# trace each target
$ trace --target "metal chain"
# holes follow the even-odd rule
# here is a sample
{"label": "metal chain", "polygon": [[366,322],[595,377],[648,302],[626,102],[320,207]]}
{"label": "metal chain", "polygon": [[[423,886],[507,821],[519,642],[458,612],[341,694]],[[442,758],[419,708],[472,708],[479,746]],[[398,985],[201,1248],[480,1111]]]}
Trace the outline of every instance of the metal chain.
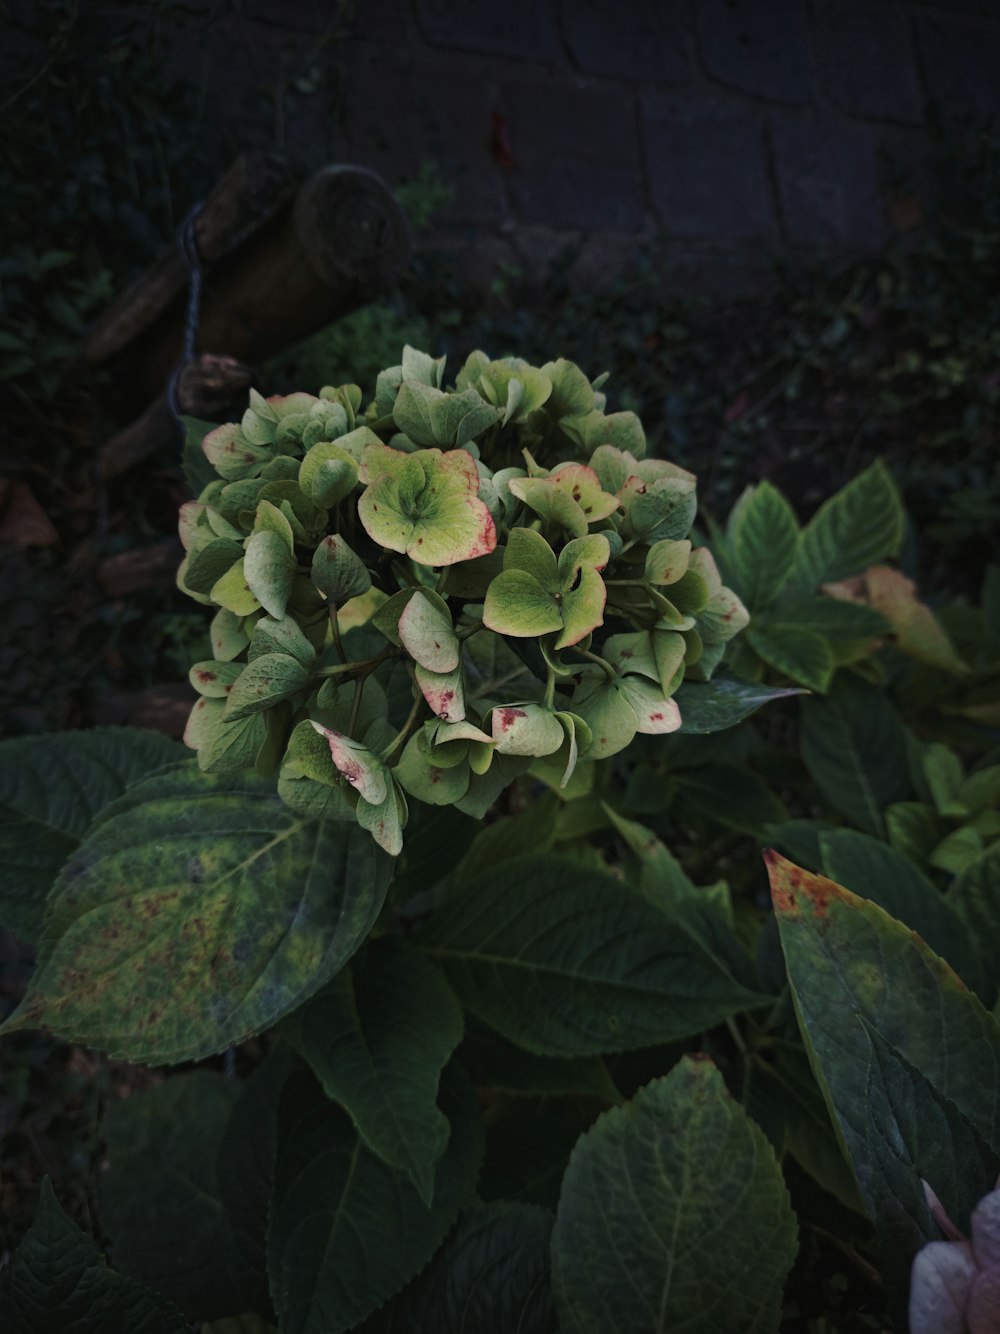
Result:
{"label": "metal chain", "polygon": [[181,407],[178,397],[179,380],[184,369],[195,358],[201,311],[203,288],[203,270],[197,242],[196,223],[204,201],[199,201],[191,209],[180,226],[177,236],[178,247],[187,265],[189,278],[187,306],[183,334],[181,358],[175,367],[167,384],[166,395],[168,406],[176,419],[182,436],[184,432]]}

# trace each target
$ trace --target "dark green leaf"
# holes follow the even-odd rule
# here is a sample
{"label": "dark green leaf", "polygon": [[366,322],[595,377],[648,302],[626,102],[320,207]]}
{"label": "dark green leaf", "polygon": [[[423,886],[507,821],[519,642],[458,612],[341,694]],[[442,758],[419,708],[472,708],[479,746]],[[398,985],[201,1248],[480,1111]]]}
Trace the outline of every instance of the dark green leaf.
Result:
{"label": "dark green leaf", "polygon": [[241,1291],[243,1310],[271,1314],[271,1304],[266,1279],[268,1210],[273,1182],[278,1106],[282,1090],[292,1070],[298,1067],[298,1060],[287,1045],[279,1044],[244,1083],[238,1086],[238,1095],[219,1149],[217,1164],[218,1187],[226,1215],[226,1234],[229,1268]]}
{"label": "dark green leaf", "polygon": [[[773,897],[790,980],[796,997],[800,1022],[828,1086],[849,1149],[856,1104],[865,1095],[859,1084],[867,1067],[867,1043],[858,1025],[861,1017],[970,1121],[995,1150],[1000,1151],[1000,1127],[995,1116],[1000,1092],[1000,1027],[948,966],[931,952],[918,936],[875,905],[822,877],[810,874],[772,853],[768,855]],[[856,1056],[861,1042],[864,1060]]]}
{"label": "dark green leaf", "polygon": [[158,733],[131,728],[103,728],[14,739],[0,743],[0,856],[4,869],[0,900],[0,923],[31,941],[36,940],[41,929],[45,899],[58,872],[97,814],[137,779],[186,755],[181,746]]}
{"label": "dark green leaf", "polygon": [[907,796],[911,787],[907,769],[905,732],[885,693],[852,675],[841,673],[827,698],[808,698],[802,702],[801,750],[805,764],[827,801],[857,827],[881,837],[885,831],[883,812],[886,806]]}
{"label": "dark green leaf", "polygon": [[943,957],[970,986],[977,990],[995,988],[992,946],[989,951],[991,963],[984,966],[977,939],[992,940],[992,935],[976,939],[950,904],[920,870],[894,849],[870,836],[856,831],[841,829],[820,833],[822,868],[832,880],[877,904],[892,916],[919,932],[933,951]]}
{"label": "dark green leaf", "polygon": [[110,1166],[100,1180],[99,1213],[102,1231],[109,1239],[111,1258],[119,1269],[161,1293],[193,1319],[210,1319],[241,1312],[245,1302],[233,1284],[226,1265],[225,1219],[217,1185],[216,1158],[240,1086],[236,1082],[205,1070],[170,1078],[163,1083],[113,1105],[104,1124]]}
{"label": "dark green leaf", "polygon": [[796,1222],[774,1154],[763,1134],[728,1093],[716,1068],[708,1061],[685,1057],[671,1073],[646,1085],[627,1105],[605,1112],[577,1144],[565,1176],[552,1242],[553,1292],[563,1334],[657,1334],[681,1328],[694,1334],[717,1334],[720,1329],[772,1334],[779,1325],[783,1284],[796,1254]]}
{"label": "dark green leaf", "polygon": [[824,503],[800,534],[791,578],[801,589],[811,591],[826,583],[842,580],[861,573],[870,566],[898,553],[903,537],[905,515],[896,486],[884,462],[877,461]]}
{"label": "dark green leaf", "polygon": [[971,937],[981,942],[989,958],[994,961],[990,982],[982,993],[985,1004],[993,1006],[997,995],[996,943],[1000,937],[1000,843],[995,843],[984,853],[966,867],[954,878],[946,900],[962,918]]}
{"label": "dark green leaf", "polygon": [[614,877],[583,868],[569,859],[524,856],[483,875],[446,901],[417,939],[442,966],[466,1007],[508,1040],[532,1052],[557,1056],[579,1056],[631,1049],[688,1036],[765,1000],[733,979],[722,964],[677,923],[669,921]]}
{"label": "dark green leaf", "polygon": [[674,696],[681,713],[682,722],[680,732],[702,734],[720,731],[735,725],[772,700],[804,693],[800,689],[790,687],[776,688],[741,680],[737,677],[719,673],[708,683],[684,683]]}
{"label": "dark green leaf", "polygon": [[678,797],[683,804],[714,823],[718,822],[754,836],[766,825],[786,821],[788,813],[782,801],[764,781],[745,766],[734,764],[706,764],[676,773]]}
{"label": "dark green leaf", "polygon": [[747,643],[763,660],[782,674],[815,691],[826,692],[836,667],[833,654],[826,640],[814,631],[786,622],[754,620],[746,632]]}
{"label": "dark green leaf", "polygon": [[408,1175],[426,1204],[431,1204],[436,1164],[447,1146],[449,1124],[437,1106],[438,1086],[442,1071],[462,1037],[462,1009],[438,969],[418,952],[400,941],[384,941],[370,948],[363,963],[343,970],[337,978],[289,1021],[289,1035],[323,1085],[326,1093],[349,1113],[366,1146],[392,1167]]}
{"label": "dark green leaf", "polygon": [[265,1029],[307,999],[348,961],[379,916],[392,864],[357,826],[298,818],[279,800],[271,784],[247,774],[212,778],[184,764],[135,786],[106,812],[64,869],[50,900],[39,968],[25,999],[5,1027],[9,1031],[38,1026],[129,1059],[162,1062],[198,1059]]}
{"label": "dark green leaf", "polygon": [[751,488],[740,498],[730,518],[727,532],[731,556],[730,582],[732,587],[752,613],[772,601],[790,570],[795,552],[799,526],[791,506],[776,488],[766,481]]}
{"label": "dark green leaf", "polygon": [[72,1223],[59,1206],[48,1178],[44,1179],[36,1219],[6,1267],[0,1273],[0,1304],[4,1334],[192,1334],[188,1321],[164,1299],[129,1278],[109,1270],[95,1243]]}
{"label": "dark green leaf", "polygon": [[318,1085],[306,1075],[290,1079],[279,1109],[279,1144],[271,1218],[269,1269],[273,1295],[283,1334],[341,1334],[357,1325],[392,1296],[427,1263],[473,1192],[482,1154],[482,1132],[472,1088],[452,1066],[442,1081],[441,1105],[452,1127],[448,1146],[435,1175],[433,1207],[425,1206],[409,1180],[366,1149],[345,1113],[327,1100]]}
{"label": "dark green leaf", "polygon": [[549,1242],[553,1220],[550,1212],[530,1205],[499,1202],[472,1206],[464,1212],[443,1248],[409,1291],[396,1303],[392,1328],[402,1334],[510,1334],[551,1334],[552,1313],[549,1289]]}

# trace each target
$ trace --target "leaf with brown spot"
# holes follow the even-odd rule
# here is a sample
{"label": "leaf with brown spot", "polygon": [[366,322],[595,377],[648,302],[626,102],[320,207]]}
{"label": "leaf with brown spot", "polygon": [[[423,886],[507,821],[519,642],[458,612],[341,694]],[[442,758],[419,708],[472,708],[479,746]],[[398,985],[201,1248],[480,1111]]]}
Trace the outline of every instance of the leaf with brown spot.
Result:
{"label": "leaf with brown spot", "polygon": [[[265,1029],[306,1000],[349,960],[375,922],[385,897],[392,864],[357,826],[299,818],[280,801],[271,783],[248,774],[208,776],[187,763],[136,785],[104,814],[62,872],[50,900],[37,973],[22,1004],[5,1026],[6,1032],[38,1027],[130,1060],[163,1063],[200,1059]],[[116,939],[105,938],[109,926],[119,931]]]}
{"label": "leaf with brown spot", "polygon": [[929,1180],[949,1208],[987,1191],[1000,1149],[1000,1026],[945,962],[933,953],[920,937],[875,904],[770,852],[766,854],[776,915],[798,1019],[815,1072],[829,1104],[867,1209],[876,1225],[882,1245],[892,1300],[903,1311],[909,1262],[918,1246],[933,1234],[919,1182]]}

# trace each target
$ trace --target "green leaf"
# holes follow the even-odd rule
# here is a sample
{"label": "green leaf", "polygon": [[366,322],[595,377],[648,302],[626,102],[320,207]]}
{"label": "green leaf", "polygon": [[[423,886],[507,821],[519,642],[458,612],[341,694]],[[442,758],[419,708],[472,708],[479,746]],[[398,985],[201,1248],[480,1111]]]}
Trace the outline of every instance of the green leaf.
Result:
{"label": "green leaf", "polygon": [[730,580],[735,591],[752,613],[768,605],[776,596],[791,570],[799,532],[799,525],[792,507],[781,493],[770,483],[765,481],[748,489],[740,498],[730,516],[727,533],[732,560]]}
{"label": "green leaf", "polygon": [[836,667],[833,655],[825,639],[813,631],[788,623],[755,621],[750,624],[746,634],[748,645],[768,664],[784,675],[815,691],[822,693],[828,689]]}
{"label": "green leaf", "polygon": [[802,694],[801,690],[791,687],[770,687],[751,682],[726,674],[718,674],[708,683],[683,683],[673,696],[681,714],[680,733],[705,734],[724,730],[736,725],[764,705],[774,700]]}
{"label": "green leaf", "polygon": [[403,1334],[515,1334],[551,1334],[552,1312],[548,1279],[550,1238],[553,1220],[550,1211],[523,1204],[498,1202],[473,1205],[463,1213],[444,1246],[415,1284],[397,1302],[393,1310],[393,1329]]}
{"label": "green leaf", "polygon": [[191,1325],[167,1300],[108,1268],[95,1243],[74,1225],[60,1207],[47,1176],[42,1185],[40,1201],[34,1222],[7,1265],[0,1272],[0,1305],[4,1318],[4,1334],[191,1334]]}
{"label": "green leaf", "polygon": [[229,692],[225,707],[226,721],[233,721],[259,713],[299,693],[309,684],[311,677],[309,667],[286,653],[266,653],[248,662]]}
{"label": "green leaf", "polygon": [[290,1021],[290,1036],[321,1082],[327,1095],[346,1109],[368,1149],[409,1177],[426,1205],[431,1205],[436,1163],[446,1148],[450,1126],[436,1106],[440,1074],[462,1037],[462,1009],[438,970],[417,952],[401,942],[386,941],[369,951],[363,965],[346,969]]}
{"label": "green leaf", "polygon": [[885,693],[855,677],[841,672],[827,698],[806,698],[802,703],[801,750],[806,767],[827,801],[863,831],[882,837],[885,832],[883,813],[885,807],[910,795],[904,730]]}
{"label": "green leaf", "polygon": [[[961,870],[952,883],[946,900],[959,914],[972,938],[981,942],[989,957],[995,957],[994,944],[1000,937],[1000,843],[995,843],[984,853]],[[994,967],[991,985],[981,992],[985,1004],[993,1006],[997,995],[997,976]]]}
{"label": "green leaf", "polygon": [[271,1217],[269,1268],[271,1288],[283,1334],[342,1334],[356,1326],[391,1297],[428,1262],[472,1194],[482,1155],[482,1132],[473,1090],[452,1066],[442,1080],[441,1108],[452,1126],[447,1149],[438,1165],[434,1182],[434,1204],[428,1208],[406,1176],[392,1169],[364,1146],[346,1114],[326,1099],[316,1084],[304,1075],[289,1082],[279,1110],[279,1142]]}
{"label": "green leaf", "polygon": [[298,482],[305,494],[318,506],[332,509],[351,494],[358,481],[358,459],[363,448],[378,439],[367,427],[361,427],[347,435],[328,441],[319,441],[309,449],[302,460],[298,475]]}
{"label": "green leaf", "polygon": [[272,1306],[267,1284],[267,1236],[268,1214],[273,1181],[278,1105],[284,1085],[299,1061],[287,1044],[277,1043],[245,1082],[237,1084],[237,1096],[217,1154],[217,1186],[225,1213],[228,1266],[241,1296],[240,1309],[271,1314]]}
{"label": "green leaf", "polygon": [[363,452],[360,477],[367,485],[358,503],[359,517],[368,535],[385,548],[406,554],[421,565],[446,566],[488,554],[496,547],[496,525],[485,504],[478,498],[479,476],[473,456],[464,450],[419,450],[409,455],[384,445],[372,445]]}
{"label": "green leaf", "polygon": [[0,855],[4,868],[0,899],[0,923],[30,941],[36,940],[41,929],[46,896],[59,870],[99,812],[123,793],[130,783],[183,757],[185,753],[178,744],[155,732],[129,728],[101,728],[84,731],[39,735],[0,742]]}
{"label": "green leaf", "polygon": [[186,764],[138,784],[107,810],[66,866],[50,898],[39,968],[20,1007],[5,1025],[6,1032],[41,1026],[68,1040],[95,1046],[126,1059],[161,1063],[201,1059],[270,1026],[313,994],[348,961],[374,924],[383,903],[392,865],[355,826],[299,819],[278,800],[272,784],[248,775],[212,779]]}
{"label": "green leaf", "polygon": [[406,605],[399,618],[397,629],[402,644],[415,662],[430,672],[438,674],[454,672],[459,664],[459,644],[446,602],[419,589]]}
{"label": "green leaf", "polygon": [[557,1056],[579,1056],[634,1049],[691,1035],[766,1000],[738,983],[682,926],[670,922],[610,875],[583,869],[573,860],[530,856],[514,859],[468,884],[433,915],[416,940],[442,967],[466,1008],[507,1039],[529,1051]]}
{"label": "green leaf", "polygon": [[227,1268],[225,1219],[217,1185],[216,1159],[240,1086],[220,1074],[200,1070],[175,1077],[113,1105],[102,1126],[110,1162],[99,1183],[99,1214],[102,1232],[109,1238],[111,1257],[118,1269],[158,1291],[193,1319],[211,1319],[243,1310],[243,1296],[232,1282]]}
{"label": "green leaf", "polygon": [[[289,655],[296,659],[306,668],[311,668],[316,659],[316,649],[306,637],[296,620],[290,615],[278,621],[265,614],[254,625],[248,656],[250,662],[265,655],[274,653]],[[242,664],[232,663],[230,667],[242,671]]]}
{"label": "green leaf", "polygon": [[466,1035],[461,1051],[462,1062],[478,1087],[498,1090],[510,1095],[533,1098],[580,1094],[614,1103],[621,1101],[621,1096],[603,1059],[596,1057],[556,1058],[529,1053],[492,1034],[472,1033]]}
{"label": "green leaf", "polygon": [[364,564],[340,535],[333,534],[324,538],[314,553],[311,565],[311,578],[314,585],[333,607],[340,607],[351,598],[365,594],[371,587],[371,578]]}
{"label": "green leaf", "polygon": [[268,613],[280,620],[284,615],[297,571],[296,559],[284,538],[273,530],[265,529],[255,533],[248,542],[243,564],[243,575],[251,592]]}
{"label": "green leaf", "polygon": [[787,820],[788,812],[783,802],[767,783],[745,765],[725,763],[711,763],[691,767],[677,773],[677,798],[685,808],[691,808],[711,823],[719,823],[757,837],[765,826]]}
{"label": "green leaf", "polygon": [[685,1057],[670,1074],[649,1083],[626,1105],[606,1111],[576,1145],[564,1179],[552,1242],[553,1292],[563,1334],[656,1334],[681,1328],[694,1334],[717,1334],[722,1329],[771,1334],[779,1328],[783,1285],[796,1255],[796,1222],[774,1153],[763,1134],[728,1093],[720,1075],[709,1060]]}
{"label": "green leaf", "polygon": [[[952,905],[923,873],[895,849],[864,833],[841,829],[821,833],[819,837],[824,872],[835,882],[876,903],[891,915],[918,932],[934,952],[942,956],[976,992],[995,992],[994,968],[985,966],[977,942],[991,937],[974,937]],[[985,1003],[992,1004],[992,996],[983,996]]]}
{"label": "green leaf", "polygon": [[798,587],[811,591],[823,584],[838,581],[862,573],[866,568],[898,553],[903,539],[905,515],[896,485],[883,460],[877,461],[822,505],[800,534],[791,577]]}
{"label": "green leaf", "polygon": [[[945,963],[912,932],[875,905],[824,878],[805,872],[772,853],[768,855],[773,900],[800,1027],[866,1204],[880,1232],[892,1278],[901,1286],[920,1236],[930,1220],[920,1223],[920,1177],[930,1180],[947,1205],[972,1187],[959,1167],[973,1132],[996,1154],[1000,1152],[1000,1125],[995,1114],[1000,1088],[1000,1027]],[[897,1311],[904,1294],[897,1291]]]}

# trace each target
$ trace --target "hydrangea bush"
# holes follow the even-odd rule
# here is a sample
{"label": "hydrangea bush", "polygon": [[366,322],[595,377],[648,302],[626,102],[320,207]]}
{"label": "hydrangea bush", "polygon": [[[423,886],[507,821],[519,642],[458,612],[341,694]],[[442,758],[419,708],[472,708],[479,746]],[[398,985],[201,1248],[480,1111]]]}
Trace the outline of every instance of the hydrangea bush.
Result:
{"label": "hydrangea bush", "polygon": [[643,428],[633,412],[607,413],[602,386],[565,359],[538,367],[473,351],[450,387],[444,387],[445,361],[406,346],[401,363],[382,372],[369,405],[354,384],[266,399],[254,391],[243,419],[206,434],[202,449],[218,475],[180,514],[186,556],[178,582],[193,598],[216,608],[211,634],[214,660],[194,664],[190,677],[199,694],[184,737],[209,774],[248,768],[277,775],[283,801],[300,813],[359,823],[391,854],[401,852],[409,799],[483,816],[514,778],[528,770],[564,789],[578,768],[616,755],[639,733],[668,734],[682,725],[675,694],[686,674],[708,680],[748,616],[738,597],[723,584],[710,550],[692,543],[697,479],[673,463],[647,457]]}

